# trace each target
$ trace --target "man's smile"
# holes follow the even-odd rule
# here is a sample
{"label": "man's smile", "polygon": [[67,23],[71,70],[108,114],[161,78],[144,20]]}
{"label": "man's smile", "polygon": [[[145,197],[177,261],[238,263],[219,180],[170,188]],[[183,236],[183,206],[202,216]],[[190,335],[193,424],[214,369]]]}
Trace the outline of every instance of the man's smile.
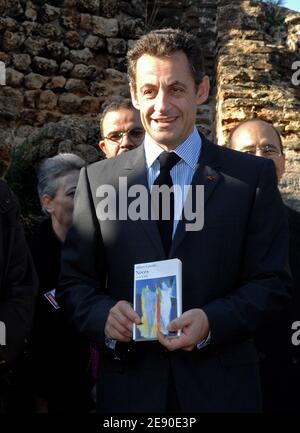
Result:
{"label": "man's smile", "polygon": [[151,119],[153,124],[155,127],[156,128],[163,128],[168,127],[177,120],[178,116],[173,116],[171,117],[165,117],[153,118]]}

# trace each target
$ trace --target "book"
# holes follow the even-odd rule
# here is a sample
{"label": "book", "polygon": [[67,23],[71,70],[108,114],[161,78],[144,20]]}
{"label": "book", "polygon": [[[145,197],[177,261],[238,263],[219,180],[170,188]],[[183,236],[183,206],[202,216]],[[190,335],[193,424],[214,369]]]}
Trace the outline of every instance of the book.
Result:
{"label": "book", "polygon": [[134,324],[133,329],[133,340],[138,341],[143,341],[156,340],[158,328],[164,335],[171,337],[175,337],[180,335],[180,331],[176,332],[171,332],[167,330],[168,323],[182,314],[182,262],[178,259],[165,260],[138,264],[134,265],[134,297],[133,301],[134,309],[139,315],[142,323],[139,325]]}

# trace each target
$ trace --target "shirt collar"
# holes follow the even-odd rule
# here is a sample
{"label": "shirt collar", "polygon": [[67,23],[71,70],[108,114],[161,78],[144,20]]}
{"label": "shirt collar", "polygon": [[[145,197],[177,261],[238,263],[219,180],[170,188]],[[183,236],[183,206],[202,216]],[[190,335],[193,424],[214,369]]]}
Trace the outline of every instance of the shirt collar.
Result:
{"label": "shirt collar", "polygon": [[[201,150],[202,145],[202,141],[200,136],[195,126],[193,130],[186,140],[177,147],[174,151],[190,168],[195,169],[196,165],[198,161]],[[155,143],[146,132],[144,143],[145,155],[147,167],[150,168],[157,159],[159,155],[163,152],[163,149]]]}

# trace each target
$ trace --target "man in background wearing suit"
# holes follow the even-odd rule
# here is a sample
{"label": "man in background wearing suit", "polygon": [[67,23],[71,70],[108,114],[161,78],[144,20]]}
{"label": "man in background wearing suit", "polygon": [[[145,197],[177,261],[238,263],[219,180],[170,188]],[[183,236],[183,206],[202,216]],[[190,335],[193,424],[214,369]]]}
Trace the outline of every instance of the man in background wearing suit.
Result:
{"label": "man in background wearing suit", "polygon": [[[300,357],[299,346],[293,346],[291,339],[292,332],[291,327],[294,322],[299,320],[300,304],[300,213],[289,206],[285,206],[288,219],[290,239],[289,246],[289,261],[293,282],[292,302],[269,322],[257,335],[255,340],[260,354],[260,367],[263,397],[263,408],[265,412],[298,412],[298,392],[300,381]],[[243,120],[232,130],[228,139],[228,146],[233,149],[263,157],[273,160],[279,182],[285,171],[285,156],[281,136],[272,124],[258,118]]]}
{"label": "man in background wearing suit", "polygon": [[[62,274],[59,301],[65,305],[74,324],[101,352],[98,385],[98,411],[109,412],[252,412],[261,410],[261,403],[256,351],[252,337],[271,312],[280,308],[286,302],[289,277],[285,270],[287,258],[287,226],[272,162],[216,146],[195,129],[196,107],[207,99],[210,81],[204,73],[200,46],[195,37],[181,30],[161,29],[142,36],[128,53],[128,68],[133,104],[139,110],[146,133],[143,145],[117,157],[98,162],[81,171],[75,202],[74,223],[68,235],[63,253]],[[169,324],[169,331],[182,330],[179,338],[169,338],[159,333],[157,342],[132,342],[132,325],[141,321],[132,307],[134,264],[176,257],[182,261],[183,314]],[[150,193],[152,185],[189,185],[197,212],[197,186],[204,186],[204,225],[201,230],[188,230],[186,215],[165,221],[143,218],[136,220],[120,217],[123,191],[119,178],[126,179],[127,189],[141,185]],[[105,183],[115,192],[117,217],[108,218],[103,206],[100,187]],[[178,216],[178,202],[175,195],[174,214]],[[127,197],[128,208],[133,202],[132,194]]]}

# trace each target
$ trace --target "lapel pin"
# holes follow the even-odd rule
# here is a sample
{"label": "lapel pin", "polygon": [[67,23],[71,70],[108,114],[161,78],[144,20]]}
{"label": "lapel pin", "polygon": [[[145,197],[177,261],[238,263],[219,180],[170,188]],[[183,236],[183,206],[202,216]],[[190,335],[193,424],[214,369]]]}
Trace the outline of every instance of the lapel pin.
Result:
{"label": "lapel pin", "polygon": [[210,181],[214,180],[214,177],[209,175],[208,177],[207,175],[207,179]]}

